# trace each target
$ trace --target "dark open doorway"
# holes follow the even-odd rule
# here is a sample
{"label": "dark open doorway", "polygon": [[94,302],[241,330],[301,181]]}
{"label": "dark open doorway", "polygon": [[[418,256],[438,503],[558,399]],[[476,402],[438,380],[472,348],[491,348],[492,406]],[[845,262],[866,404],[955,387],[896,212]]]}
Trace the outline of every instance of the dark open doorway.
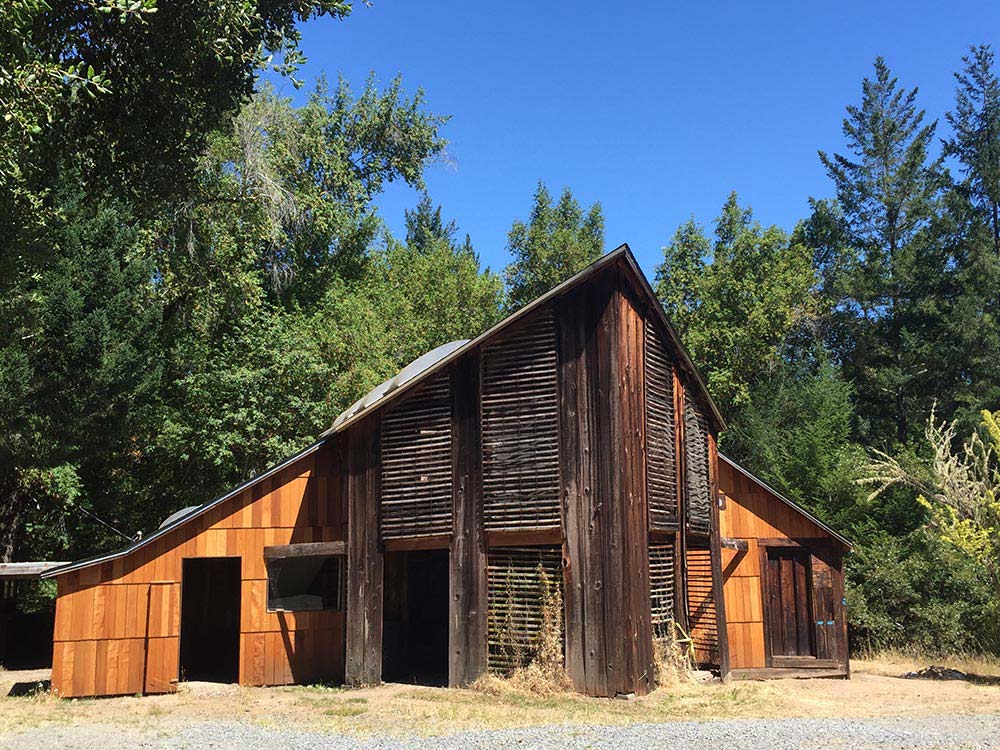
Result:
{"label": "dark open doorway", "polygon": [[448,685],[448,642],[449,570],[447,550],[388,552],[385,557],[384,577],[383,670],[383,680],[442,686]]}
{"label": "dark open doorway", "polygon": [[180,655],[180,672],[182,680],[199,680],[231,683],[239,680],[239,665],[241,575],[240,558],[196,558],[183,560]]}

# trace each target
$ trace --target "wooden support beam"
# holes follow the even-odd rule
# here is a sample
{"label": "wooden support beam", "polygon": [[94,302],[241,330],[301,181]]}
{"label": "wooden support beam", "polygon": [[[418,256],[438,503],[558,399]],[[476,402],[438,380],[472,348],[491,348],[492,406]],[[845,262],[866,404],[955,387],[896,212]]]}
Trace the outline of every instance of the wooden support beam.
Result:
{"label": "wooden support beam", "polygon": [[347,555],[347,543],[343,541],[334,541],[331,542],[303,543],[284,545],[265,546],[263,552],[265,559],[301,557],[342,556]]}
{"label": "wooden support beam", "polygon": [[409,538],[387,539],[383,540],[383,547],[386,552],[400,552],[430,550],[444,550],[449,549],[452,539],[452,534],[435,535]]}
{"label": "wooden support beam", "polygon": [[513,531],[501,531],[487,532],[486,537],[488,547],[512,547],[558,545],[562,543],[563,537],[561,528],[553,529],[529,529]]}
{"label": "wooden support beam", "polygon": [[468,686],[487,671],[488,607],[486,545],[484,535],[482,465],[480,413],[480,356],[474,351],[457,362],[452,373],[452,428],[453,508],[454,530],[449,558],[449,684],[453,686]]}
{"label": "wooden support beam", "polygon": [[749,548],[748,541],[745,539],[721,538],[721,547],[743,552],[747,552]]}
{"label": "wooden support beam", "polygon": [[383,607],[383,554],[378,540],[379,473],[379,423],[377,414],[355,424],[347,436],[344,465],[344,488],[346,492],[348,511],[348,551],[345,682],[350,686],[378,685],[381,681]]}

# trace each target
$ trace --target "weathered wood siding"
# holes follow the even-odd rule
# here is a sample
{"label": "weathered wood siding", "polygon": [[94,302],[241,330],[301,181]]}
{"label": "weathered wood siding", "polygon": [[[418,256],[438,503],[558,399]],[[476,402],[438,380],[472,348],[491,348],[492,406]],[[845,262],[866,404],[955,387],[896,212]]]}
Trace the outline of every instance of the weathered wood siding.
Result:
{"label": "weathered wood siding", "polygon": [[346,648],[345,681],[350,686],[376,685],[380,683],[382,668],[383,578],[384,555],[379,537],[378,511],[379,507],[379,414],[372,414],[355,425],[343,436],[341,457],[345,479],[344,483],[348,513],[347,556],[348,560],[347,587]]}
{"label": "weathered wood siding", "polygon": [[566,564],[567,670],[577,689],[595,695],[650,691],[653,678],[645,464],[644,379],[644,331],[642,314],[632,297],[620,269],[615,268],[561,298],[558,309],[561,437],[563,441],[563,494]]}
{"label": "weathered wood siding", "polygon": [[684,428],[686,504],[687,524],[688,531],[708,535],[711,530],[712,504],[708,421],[701,404],[691,396],[689,389],[685,389],[684,400]]}
{"label": "weathered wood siding", "polygon": [[765,487],[734,468],[725,461],[719,461],[719,486],[724,499],[724,509],[719,513],[722,539],[740,540],[746,543],[747,551],[722,548],[724,591],[731,664],[733,670],[762,670],[769,667],[765,639],[765,611],[761,564],[761,543],[786,540],[799,542],[811,552],[811,564],[817,588],[812,594],[815,599],[824,603],[833,616],[836,626],[819,628],[820,658],[836,662],[846,671],[846,612],[840,602],[843,596],[842,549],[825,530],[775,496]]}
{"label": "weathered wood siding", "polygon": [[678,498],[677,475],[676,428],[674,392],[674,370],[669,350],[657,324],[649,318],[645,323],[645,352],[644,365],[646,433],[647,441],[646,469],[650,530],[673,530],[678,528]]}
{"label": "weathered wood siding", "polygon": [[487,670],[487,619],[488,615],[485,532],[483,520],[480,415],[480,357],[477,351],[457,362],[452,375],[453,411],[454,510],[455,528],[450,550],[449,671],[449,685],[464,686],[473,682]]}
{"label": "weathered wood siding", "polygon": [[482,355],[482,438],[484,522],[487,530],[496,531],[527,529],[558,528],[560,523],[558,413],[555,336],[552,306],[547,306],[503,333],[497,341],[484,347]]}
{"label": "weathered wood siding", "polygon": [[690,635],[694,648],[696,660],[699,664],[719,665],[719,637],[717,611],[712,571],[711,550],[707,544],[701,547],[689,543],[687,551],[687,588]]}
{"label": "weathered wood siding", "polygon": [[381,507],[380,522],[382,539],[393,539],[421,537],[452,533],[452,408],[448,373],[443,373],[398,404],[384,410],[381,427]]}
{"label": "weathered wood siding", "polygon": [[54,639],[52,686],[57,695],[72,697],[172,692],[178,680],[182,560],[191,557],[235,557],[241,559],[241,590],[239,682],[245,685],[279,685],[320,680],[341,681],[344,669],[344,612],[336,611],[285,613],[268,612],[263,547],[294,543],[343,540],[347,528],[341,488],[327,448],[301,460],[129,556],[57,577],[58,593]]}

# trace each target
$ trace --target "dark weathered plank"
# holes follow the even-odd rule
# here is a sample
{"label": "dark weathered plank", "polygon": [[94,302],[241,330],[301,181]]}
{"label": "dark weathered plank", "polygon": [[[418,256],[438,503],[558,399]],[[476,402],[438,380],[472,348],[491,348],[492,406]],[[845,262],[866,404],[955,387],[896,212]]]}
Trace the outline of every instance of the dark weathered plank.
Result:
{"label": "dark weathered plank", "polygon": [[296,544],[265,546],[263,552],[265,559],[296,557],[327,556],[345,555],[347,551],[347,544],[343,541],[328,542],[300,543]]}
{"label": "dark weathered plank", "polygon": [[346,621],[346,649],[345,680],[350,686],[377,685],[381,680],[383,557],[378,538],[378,483],[379,473],[376,458],[379,454],[379,422],[376,416],[357,423],[348,431],[344,448],[344,477],[348,511],[348,587]]}
{"label": "dark weathered plank", "polygon": [[648,693],[653,688],[654,664],[650,593],[649,561],[647,552],[649,528],[646,486],[646,441],[644,411],[644,324],[638,301],[630,294],[629,288],[620,276],[617,351],[618,415],[620,456],[618,467],[621,479],[621,488],[617,504],[622,512],[622,572],[621,607],[624,614],[625,654],[624,678],[618,692]]}
{"label": "dark weathered plank", "polygon": [[559,336],[558,353],[561,452],[563,457],[562,498],[566,541],[564,547],[567,671],[576,689],[591,695],[608,695],[605,639],[603,563],[603,515],[596,456],[599,429],[608,425],[599,425],[596,406],[599,396],[595,375],[598,357],[596,343],[597,331],[604,310],[610,304],[612,288],[607,282],[598,288],[592,283],[568,292],[559,302],[557,314]]}
{"label": "dark weathered plank", "polygon": [[479,388],[480,364],[478,353],[473,353],[457,362],[452,373],[453,495],[453,511],[455,526],[449,561],[451,597],[449,611],[449,684],[453,686],[467,686],[487,670],[487,619],[488,615],[486,557],[482,511],[482,479]]}

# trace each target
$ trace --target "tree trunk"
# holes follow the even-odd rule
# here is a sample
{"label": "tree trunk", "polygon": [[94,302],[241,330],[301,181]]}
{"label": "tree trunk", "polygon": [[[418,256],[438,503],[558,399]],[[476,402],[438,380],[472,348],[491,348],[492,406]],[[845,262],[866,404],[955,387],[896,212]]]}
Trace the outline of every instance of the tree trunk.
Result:
{"label": "tree trunk", "polygon": [[3,490],[0,494],[3,500],[0,504],[0,563],[12,562],[14,554],[15,543],[20,517],[21,506],[23,502],[23,494],[18,490],[16,478],[10,473],[3,483]]}

